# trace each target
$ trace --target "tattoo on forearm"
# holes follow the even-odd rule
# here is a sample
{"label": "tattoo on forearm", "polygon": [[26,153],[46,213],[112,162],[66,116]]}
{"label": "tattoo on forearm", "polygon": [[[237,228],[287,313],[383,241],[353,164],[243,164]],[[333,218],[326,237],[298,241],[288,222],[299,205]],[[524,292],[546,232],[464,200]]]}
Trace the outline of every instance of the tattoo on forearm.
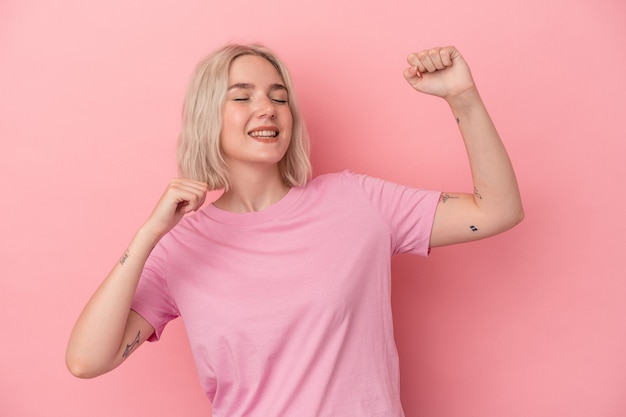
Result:
{"label": "tattoo on forearm", "polygon": [[440,200],[442,203],[446,203],[448,200],[449,199],[457,199],[460,197],[456,196],[452,196],[446,193],[445,193],[441,195]]}
{"label": "tattoo on forearm", "polygon": [[134,340],[129,344],[127,344],[122,356],[124,358],[126,358],[131,352],[139,343],[140,339],[140,332],[139,330]]}
{"label": "tattoo on forearm", "polygon": [[119,261],[120,265],[124,265],[129,255],[129,253],[127,249],[122,256]]}
{"label": "tattoo on forearm", "polygon": [[474,232],[478,231],[478,228],[476,226],[472,225],[470,225],[470,229],[473,233]]}
{"label": "tattoo on forearm", "polygon": [[482,199],[482,195],[479,193],[477,188],[475,186],[474,190],[474,194],[478,199]]}

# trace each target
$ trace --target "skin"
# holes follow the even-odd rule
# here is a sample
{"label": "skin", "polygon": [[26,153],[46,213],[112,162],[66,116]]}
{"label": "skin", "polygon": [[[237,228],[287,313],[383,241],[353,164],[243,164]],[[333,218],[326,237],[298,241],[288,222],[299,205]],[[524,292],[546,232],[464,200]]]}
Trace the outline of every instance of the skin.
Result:
{"label": "skin", "polygon": [[447,47],[435,48],[411,54],[407,58],[409,67],[404,70],[404,76],[410,85],[417,91],[443,98],[448,104],[458,124],[468,154],[474,187],[473,193],[444,193],[436,211],[430,243],[431,247],[446,245],[476,240],[497,234],[509,229],[521,221],[524,215],[518,187],[513,168],[504,146],[479,94],[468,66],[456,47]]}
{"label": "skin", "polygon": [[[264,209],[282,198],[288,192],[288,187],[283,184],[277,164],[284,156],[290,143],[292,131],[292,117],[288,102],[288,93],[281,77],[271,63],[259,56],[245,55],[234,60],[229,71],[229,88],[223,108],[223,127],[220,140],[229,175],[230,189],[214,203],[217,207],[234,212],[256,211]],[[264,132],[275,132],[275,136],[258,136]]]}
{"label": "skin", "polygon": [[[441,47],[410,54],[404,76],[410,85],[419,92],[440,97],[447,102],[458,124],[469,158],[474,188],[470,193],[443,193],[436,211],[430,245],[434,247],[481,239],[507,230],[523,219],[523,211],[515,175],[506,151],[481,99],[465,60],[454,47]],[[207,191],[207,184],[183,178],[171,180],[150,216],[135,234],[127,249],[89,301],[78,319],[70,338],[66,354],[67,367],[77,377],[88,378],[100,375],[117,367],[149,337],[155,332],[152,326],[130,308],[143,267],[153,247],[185,215],[199,209],[204,203]],[[287,96],[277,85],[283,84],[280,76],[268,61],[258,57],[244,56],[232,62],[229,78],[229,91],[223,109],[224,124],[221,140],[228,166],[228,177],[232,188],[214,203],[219,208],[235,212],[262,210],[280,200],[289,190],[281,180],[277,164],[284,154],[291,138],[291,115],[287,105],[281,101]],[[253,138],[249,132],[259,129],[277,131],[277,138]]]}

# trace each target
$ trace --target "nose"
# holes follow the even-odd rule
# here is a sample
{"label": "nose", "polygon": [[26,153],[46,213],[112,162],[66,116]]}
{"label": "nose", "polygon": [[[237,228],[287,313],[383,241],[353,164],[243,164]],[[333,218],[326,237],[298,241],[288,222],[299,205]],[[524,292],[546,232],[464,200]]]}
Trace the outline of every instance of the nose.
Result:
{"label": "nose", "polygon": [[264,97],[260,99],[258,109],[258,118],[267,118],[274,119],[276,116],[276,112],[275,105],[269,97]]}

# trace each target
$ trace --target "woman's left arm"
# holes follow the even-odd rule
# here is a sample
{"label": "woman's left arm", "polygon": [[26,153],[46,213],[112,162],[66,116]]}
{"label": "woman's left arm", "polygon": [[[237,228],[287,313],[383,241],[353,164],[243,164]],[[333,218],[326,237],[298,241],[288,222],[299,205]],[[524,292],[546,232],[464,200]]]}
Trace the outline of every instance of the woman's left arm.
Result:
{"label": "woman's left arm", "polygon": [[430,247],[440,246],[476,240],[500,233],[513,227],[523,219],[524,214],[515,174],[510,160],[497,131],[482,101],[465,60],[454,47],[442,47],[423,51],[408,55],[409,67],[405,69],[404,76],[414,89],[420,92],[444,98],[449,105],[455,117],[464,141],[469,160],[474,189],[472,193],[461,193],[443,192],[436,211],[430,242]]}

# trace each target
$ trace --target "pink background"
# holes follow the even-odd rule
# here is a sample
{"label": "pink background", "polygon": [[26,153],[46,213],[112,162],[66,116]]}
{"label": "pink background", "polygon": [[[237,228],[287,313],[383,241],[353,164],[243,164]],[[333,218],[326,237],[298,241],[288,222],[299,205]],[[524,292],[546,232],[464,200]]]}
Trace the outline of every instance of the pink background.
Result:
{"label": "pink background", "polygon": [[200,390],[181,321],[169,326],[161,343],[145,345],[123,368],[89,382],[72,378],[62,360],[69,332],[84,303],[121,253],[175,171],[174,150],[183,91],[195,63],[210,50],[228,40],[261,41],[274,48],[290,66],[314,142],[313,158],[316,174],[347,168],[411,185],[451,191],[472,190],[466,159],[454,122],[443,101],[413,93],[401,76],[406,53],[441,44],[456,44],[467,59],[516,166],[526,210],[526,221],[510,232],[486,241],[434,250],[430,258],[398,257],[394,262],[394,306],[402,368],[403,400],[407,416],[554,417],[622,417],[626,415],[625,203],[626,5],[622,0],[339,1],[335,0],[223,1],[114,0],[106,2],[3,0],[0,4],[0,187],[1,193],[0,308],[4,317],[0,339],[0,416],[209,416],[210,407]]}

